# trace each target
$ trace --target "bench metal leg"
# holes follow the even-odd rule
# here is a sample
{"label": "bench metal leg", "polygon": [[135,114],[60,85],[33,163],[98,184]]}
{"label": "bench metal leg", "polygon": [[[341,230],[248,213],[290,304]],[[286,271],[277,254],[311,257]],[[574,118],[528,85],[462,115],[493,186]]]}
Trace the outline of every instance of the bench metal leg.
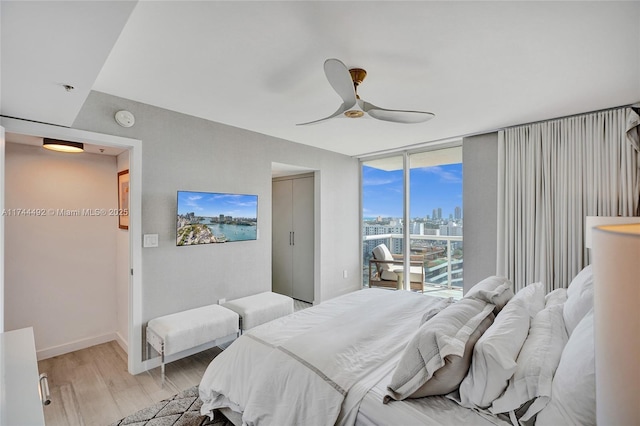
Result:
{"label": "bench metal leg", "polygon": [[160,352],[161,358],[161,387],[165,386],[164,385],[165,379],[165,361],[164,344],[164,340],[162,343],[161,350],[161,354]]}

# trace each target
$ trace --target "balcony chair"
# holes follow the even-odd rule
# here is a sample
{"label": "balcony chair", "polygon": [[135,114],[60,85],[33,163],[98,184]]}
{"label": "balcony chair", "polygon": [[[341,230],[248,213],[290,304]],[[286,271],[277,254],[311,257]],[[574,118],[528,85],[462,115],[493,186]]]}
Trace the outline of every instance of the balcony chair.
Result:
{"label": "balcony chair", "polygon": [[[403,255],[392,255],[385,244],[380,244],[373,249],[372,253],[373,257],[369,260],[369,287],[385,287],[399,289],[403,289],[403,284],[399,276],[395,271],[401,270],[403,266]],[[410,255],[410,290],[424,292],[424,255]]]}

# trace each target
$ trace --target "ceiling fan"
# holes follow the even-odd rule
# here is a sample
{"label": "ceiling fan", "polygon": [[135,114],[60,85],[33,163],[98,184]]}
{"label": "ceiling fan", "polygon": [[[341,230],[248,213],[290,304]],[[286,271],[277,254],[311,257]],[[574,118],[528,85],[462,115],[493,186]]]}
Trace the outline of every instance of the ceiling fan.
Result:
{"label": "ceiling fan", "polygon": [[365,78],[367,74],[364,69],[356,68],[348,69],[342,61],[333,58],[325,60],[324,69],[327,79],[333,88],[342,99],[343,102],[336,112],[329,116],[321,119],[299,124],[297,125],[305,125],[317,123],[336,117],[343,115],[349,118],[358,118],[368,115],[376,119],[392,122],[409,124],[425,122],[431,119],[435,116],[433,113],[420,111],[396,110],[381,108],[361,99],[357,93],[357,88]]}

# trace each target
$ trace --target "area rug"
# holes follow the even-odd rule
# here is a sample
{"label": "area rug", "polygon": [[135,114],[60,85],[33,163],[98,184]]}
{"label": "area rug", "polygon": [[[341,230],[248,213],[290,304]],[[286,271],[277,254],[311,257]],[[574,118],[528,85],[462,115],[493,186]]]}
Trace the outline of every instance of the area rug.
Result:
{"label": "area rug", "polygon": [[199,399],[198,386],[194,386],[170,398],[139,411],[112,424],[111,426],[234,426],[223,415],[218,412],[215,413],[214,420],[210,420],[208,416],[204,416],[200,414],[200,409],[203,402]]}

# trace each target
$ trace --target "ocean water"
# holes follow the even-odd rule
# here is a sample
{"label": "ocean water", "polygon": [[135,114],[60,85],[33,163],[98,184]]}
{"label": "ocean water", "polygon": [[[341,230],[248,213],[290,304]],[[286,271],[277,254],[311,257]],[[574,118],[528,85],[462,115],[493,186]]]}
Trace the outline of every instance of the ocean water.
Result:
{"label": "ocean water", "polygon": [[253,240],[257,239],[257,226],[244,226],[229,224],[206,224],[216,237],[223,235],[227,238],[227,242]]}

